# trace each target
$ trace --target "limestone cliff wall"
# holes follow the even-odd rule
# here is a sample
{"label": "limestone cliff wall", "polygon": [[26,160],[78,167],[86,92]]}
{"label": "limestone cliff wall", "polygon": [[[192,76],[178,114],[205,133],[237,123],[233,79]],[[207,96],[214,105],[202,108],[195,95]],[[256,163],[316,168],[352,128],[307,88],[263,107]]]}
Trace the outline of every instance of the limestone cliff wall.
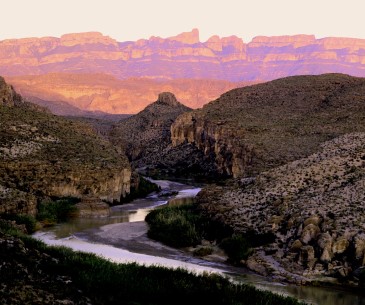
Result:
{"label": "limestone cliff wall", "polygon": [[245,133],[243,129],[230,127],[223,121],[217,123],[209,121],[206,117],[200,116],[198,112],[190,113],[179,116],[173,124],[171,128],[171,137],[173,146],[177,146],[187,142],[193,144],[207,156],[213,156],[220,174],[236,177],[244,176],[247,168],[252,162],[255,152],[252,145],[245,142]]}
{"label": "limestone cliff wall", "polygon": [[52,182],[48,189],[44,192],[49,195],[62,197],[69,196],[79,197],[80,198],[86,195],[91,196],[95,196],[110,203],[115,202],[120,202],[121,198],[130,193],[131,173],[131,168],[126,168],[122,169],[118,169],[105,171],[91,172],[86,171],[72,172],[65,175],[63,177],[59,176],[60,179]]}

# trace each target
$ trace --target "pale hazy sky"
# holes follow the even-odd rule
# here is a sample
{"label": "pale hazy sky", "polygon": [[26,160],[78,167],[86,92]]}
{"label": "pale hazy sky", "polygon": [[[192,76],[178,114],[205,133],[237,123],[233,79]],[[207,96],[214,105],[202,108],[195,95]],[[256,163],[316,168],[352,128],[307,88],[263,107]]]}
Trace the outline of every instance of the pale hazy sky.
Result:
{"label": "pale hazy sky", "polygon": [[200,30],[201,41],[205,41],[214,34],[221,36],[235,35],[243,38],[246,42],[259,35],[273,36],[278,35],[307,34],[315,34],[317,38],[329,36],[365,38],[365,0],[222,0],[128,0],[26,0],[1,0],[0,40],[11,38],[53,36],[58,37],[66,33],[97,31],[110,36],[120,41],[135,40],[152,36],[168,37],[196,28]]}

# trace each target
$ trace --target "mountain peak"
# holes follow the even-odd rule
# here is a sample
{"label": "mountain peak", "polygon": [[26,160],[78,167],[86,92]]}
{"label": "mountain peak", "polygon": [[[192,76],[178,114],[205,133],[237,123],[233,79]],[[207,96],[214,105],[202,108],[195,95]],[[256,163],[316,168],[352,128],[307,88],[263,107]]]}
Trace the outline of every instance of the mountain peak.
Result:
{"label": "mountain peak", "polygon": [[193,31],[188,32],[184,32],[176,36],[170,37],[167,39],[180,42],[186,44],[195,44],[200,42],[199,37],[199,30],[195,28],[191,30]]}
{"label": "mountain peak", "polygon": [[177,100],[174,94],[170,92],[163,92],[158,95],[158,100],[155,102],[162,104],[164,104],[170,106],[177,106],[181,104],[177,101]]}

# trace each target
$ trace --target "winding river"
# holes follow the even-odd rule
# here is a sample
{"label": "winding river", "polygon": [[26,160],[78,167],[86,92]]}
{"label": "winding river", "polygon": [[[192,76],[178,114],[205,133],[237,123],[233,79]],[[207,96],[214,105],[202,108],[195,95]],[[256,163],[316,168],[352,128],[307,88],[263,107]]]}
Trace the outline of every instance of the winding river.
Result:
{"label": "winding river", "polygon": [[269,290],[276,293],[292,296],[309,304],[324,305],[365,305],[365,297],[351,292],[332,289],[294,285],[278,283],[257,275],[245,269],[232,267],[222,262],[212,262],[197,258],[186,252],[166,246],[158,242],[149,239],[146,233],[148,228],[144,220],[149,211],[159,206],[166,204],[170,200],[176,203],[190,201],[199,192],[200,188],[176,182],[160,180],[153,181],[161,186],[163,196],[157,194],[153,194],[143,199],[138,199],[128,204],[112,207],[110,217],[104,218],[77,218],[62,224],[36,232],[34,236],[49,245],[59,245],[66,246],[78,251],[90,252],[115,262],[120,263],[135,262],[146,265],[160,265],[173,268],[181,267],[196,272],[214,272],[227,275],[238,281],[251,284],[261,289]]}

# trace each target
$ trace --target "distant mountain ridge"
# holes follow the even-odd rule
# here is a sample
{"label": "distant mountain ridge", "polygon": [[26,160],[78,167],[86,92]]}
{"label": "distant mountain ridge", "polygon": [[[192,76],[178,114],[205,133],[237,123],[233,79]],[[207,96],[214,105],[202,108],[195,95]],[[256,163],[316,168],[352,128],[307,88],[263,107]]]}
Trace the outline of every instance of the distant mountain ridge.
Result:
{"label": "distant mountain ridge", "polygon": [[142,39],[135,41],[119,42],[98,32],[71,34],[64,35],[59,38],[53,37],[14,39],[0,41],[0,74],[8,76],[21,75],[38,75],[52,72],[85,73],[106,73],[121,79],[133,77],[146,77],[156,79],[196,78],[205,79],[217,79],[231,81],[262,81],[275,79],[286,76],[305,74],[319,74],[333,72],[349,74],[355,76],[365,76],[365,39],[327,37],[329,38],[316,39],[314,35],[276,36],[272,37],[258,36],[248,43],[243,42],[241,38],[235,36],[225,37],[213,36],[204,42],[200,42],[198,29],[194,29],[190,32],[186,32],[170,38],[162,38],[153,36],[149,39]]}
{"label": "distant mountain ridge", "polygon": [[[235,83],[226,81],[212,80],[197,80],[187,79],[165,80],[156,80],[145,78],[133,78],[121,80],[106,74],[101,74],[50,73],[43,75],[33,75],[13,77],[6,77],[7,82],[12,84],[21,95],[37,103],[35,97],[43,101],[47,101],[51,110],[55,108],[54,103],[65,102],[80,109],[77,113],[81,110],[85,111],[100,111],[110,113],[116,113],[131,114],[139,112],[154,100],[155,96],[162,92],[167,91],[174,92],[181,102],[190,107],[197,108],[218,97],[224,92],[234,88],[248,84],[249,83]],[[64,107],[63,114],[71,115],[75,115],[75,112],[71,106],[69,111]]]}

